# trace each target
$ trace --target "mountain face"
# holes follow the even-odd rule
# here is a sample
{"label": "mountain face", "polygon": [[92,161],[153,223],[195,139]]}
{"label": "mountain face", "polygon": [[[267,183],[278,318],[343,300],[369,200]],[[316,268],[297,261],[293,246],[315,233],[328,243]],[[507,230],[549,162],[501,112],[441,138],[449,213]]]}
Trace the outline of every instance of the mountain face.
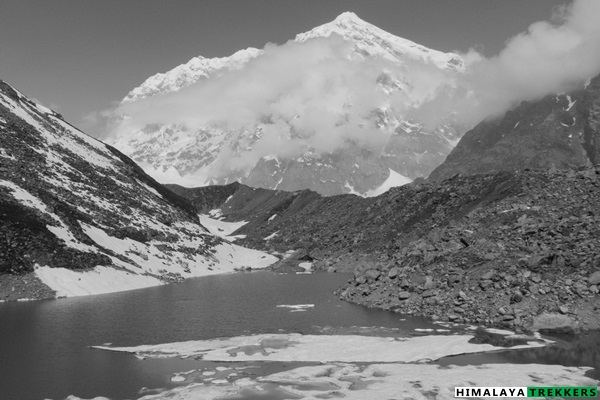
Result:
{"label": "mountain face", "polygon": [[[287,129],[292,140],[296,127],[293,121],[286,122],[282,128],[273,121],[285,120],[274,105],[271,114],[260,116],[242,129],[229,127],[226,119],[204,123],[199,129],[189,129],[185,123],[149,124],[140,129],[115,129],[118,134],[109,141],[143,167],[146,172],[163,182],[194,186],[229,183],[237,180],[250,186],[290,191],[310,189],[325,195],[352,193],[363,195],[381,192],[390,185],[404,184],[418,177],[425,177],[442,162],[458,140],[463,130],[454,124],[450,116],[436,127],[426,127],[423,122],[404,117],[406,111],[395,108],[390,98],[401,94],[406,104],[416,104],[422,100],[411,78],[421,68],[430,68],[441,73],[459,73],[465,68],[459,55],[436,51],[390,34],[362,20],[352,13],[344,13],[333,21],[297,36],[293,43],[301,44],[337,35],[352,47],[348,59],[353,63],[375,60],[383,66],[374,79],[358,82],[376,90],[383,100],[380,104],[373,104],[367,115],[355,115],[351,104],[361,99],[351,99],[338,109],[329,111],[339,119],[334,128],[345,135],[344,145],[329,151],[321,151],[309,146],[299,155],[279,155],[273,151],[256,159],[249,165],[229,167],[229,160],[259,151],[264,145],[263,136],[272,129]],[[224,58],[212,59],[198,57],[163,74],[157,74],[129,93],[121,104],[146,107],[144,100],[172,94],[190,85],[203,85],[219,79],[226,79],[232,71],[243,71],[264,57],[264,50],[246,49]],[[383,143],[374,148],[353,139],[349,132],[370,128],[374,135],[381,135]],[[285,98],[286,92],[280,92],[272,100]],[[128,120],[129,116],[122,115],[116,125]]]}
{"label": "mountain face", "polygon": [[600,253],[596,250],[600,239],[600,168],[596,166],[547,170],[504,171],[485,174],[458,176],[438,182],[413,183],[392,189],[376,198],[361,198],[353,195],[323,196],[308,190],[291,193],[252,188],[238,184],[190,189],[178,188],[173,189],[190,199],[199,209],[216,208],[213,212],[230,221],[248,221],[233,234],[244,237],[235,242],[251,247],[284,253],[294,249],[292,256],[273,266],[286,271],[294,264],[311,262],[313,269],[354,272],[354,278],[338,292],[341,298],[358,304],[447,321],[530,329],[550,314],[567,325],[550,327],[572,329],[577,326],[588,329],[600,329]]}
{"label": "mountain face", "polygon": [[86,135],[67,123],[55,112],[33,102],[4,82],[0,81],[0,299],[35,298],[103,293],[152,286],[185,278],[232,270],[235,265],[273,262],[266,254],[240,248],[211,235],[199,222],[193,205],[156,182],[131,160],[114,148]]}
{"label": "mountain face", "polygon": [[527,168],[538,169],[556,168],[560,169],[578,166],[588,166],[600,164],[600,76],[593,79],[584,89],[568,94],[549,96],[535,102],[525,102],[498,120],[481,122],[473,129],[466,133],[444,162],[431,173],[429,179],[437,181],[459,174],[473,174],[497,171],[513,171]]}

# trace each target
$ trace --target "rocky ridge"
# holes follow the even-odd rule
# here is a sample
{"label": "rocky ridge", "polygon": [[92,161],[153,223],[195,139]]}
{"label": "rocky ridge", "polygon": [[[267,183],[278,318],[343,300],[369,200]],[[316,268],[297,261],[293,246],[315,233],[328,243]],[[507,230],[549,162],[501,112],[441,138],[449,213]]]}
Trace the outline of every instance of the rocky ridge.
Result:
{"label": "rocky ridge", "polygon": [[[366,265],[355,271],[355,279],[339,293],[342,298],[359,303],[443,320],[534,329],[571,330],[579,327],[600,329],[600,286],[600,252],[597,247],[600,242],[600,206],[600,168],[583,168],[579,170],[555,171],[527,171],[514,174],[516,186],[503,184],[503,190],[515,190],[514,194],[474,209],[460,218],[453,218],[440,227],[440,218],[432,218],[433,228],[416,240],[409,243],[388,260],[375,267]],[[452,193],[459,198],[462,184],[457,184]],[[452,186],[452,181],[443,181],[443,186]]]}
{"label": "rocky ridge", "polygon": [[253,190],[242,186],[219,208],[225,218],[250,220],[234,234],[248,235],[239,243],[275,252],[296,251],[293,257],[299,261],[311,261],[317,269],[333,271],[353,271],[354,277],[339,293],[342,299],[364,305],[447,321],[485,324],[524,329],[585,329],[600,328],[600,301],[598,281],[600,277],[600,167],[581,167],[577,169],[529,170],[454,177],[436,183],[423,181],[392,189],[379,197],[366,199],[351,195],[324,197],[309,191],[287,193],[274,191],[262,193],[261,201],[251,202]]}
{"label": "rocky ridge", "polygon": [[[241,262],[238,248],[212,235],[199,223],[194,205],[159,184],[132,161],[117,150],[84,134],[64,121],[60,115],[30,100],[6,83],[0,82],[0,300],[9,300],[107,292],[145,287],[233,269],[233,265]],[[259,256],[255,252],[246,256]]]}
{"label": "rocky ridge", "polygon": [[582,89],[566,94],[548,96],[538,101],[523,103],[500,118],[483,122],[465,134],[443,163],[432,172],[428,179],[440,181],[456,174],[475,174],[503,170],[514,171],[529,168],[570,168],[580,166],[591,166],[600,163],[600,75],[592,80]]}

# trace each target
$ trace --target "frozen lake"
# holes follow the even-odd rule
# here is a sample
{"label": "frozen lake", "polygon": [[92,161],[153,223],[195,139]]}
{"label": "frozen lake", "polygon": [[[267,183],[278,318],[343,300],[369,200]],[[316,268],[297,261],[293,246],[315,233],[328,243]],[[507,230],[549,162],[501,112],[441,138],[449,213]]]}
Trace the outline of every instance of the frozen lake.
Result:
{"label": "frozen lake", "polygon": [[[266,272],[255,272],[212,276],[189,280],[183,283],[112,294],[30,302],[0,303],[0,355],[0,399],[62,399],[71,394],[84,397],[105,396],[112,398],[135,397],[141,387],[164,387],[168,380],[164,372],[177,367],[174,362],[142,362],[130,356],[91,349],[87,346],[111,343],[115,346],[130,346],[261,333],[291,332],[318,333],[319,327],[382,326],[399,328],[398,334],[405,334],[415,328],[431,328],[430,322],[418,319],[400,321],[400,316],[387,312],[370,310],[340,301],[331,293],[350,277],[344,274],[317,274],[283,275]],[[276,306],[315,304],[300,313],[293,308]]]}
{"label": "frozen lake", "polygon": [[[411,343],[429,350],[422,354],[434,358],[448,350],[447,354],[460,354],[464,349],[479,350],[457,336],[448,341],[418,337],[415,342],[402,342],[413,335],[450,334],[444,327],[423,319],[405,317],[389,312],[368,309],[340,301],[331,293],[350,277],[346,274],[275,274],[266,271],[213,276],[189,280],[179,284],[111,294],[34,302],[0,303],[0,355],[0,399],[63,399],[71,394],[84,398],[103,396],[113,399],[135,398],[154,392],[140,389],[172,389],[190,382],[204,382],[203,392],[180,398],[209,398],[226,395],[236,388],[224,387],[237,376],[255,379],[266,374],[287,374],[288,381],[299,373],[320,374],[311,370],[323,362],[360,360],[367,362],[413,361],[421,356]],[[462,364],[533,362],[528,357],[535,353],[535,363],[556,363],[545,349],[530,349],[520,359],[518,351],[458,357],[455,363]],[[140,359],[130,354],[96,349],[89,346],[135,348],[144,345],[157,345],[194,340],[177,357]],[[267,398],[298,398],[272,383],[249,382],[233,399]],[[336,364],[329,369],[332,379],[339,374],[338,380],[309,383],[309,389],[327,390],[343,386],[346,367]],[[376,370],[390,377],[407,372],[395,369],[391,364]],[[439,376],[439,365],[420,366],[424,375]],[[180,355],[197,354],[198,346],[207,353],[181,360]],[[364,368],[355,366],[354,376],[359,380]],[[353,335],[344,337],[348,344],[344,345],[337,335]],[[554,376],[564,371],[552,370],[547,376]],[[399,349],[394,354],[385,352],[387,348]],[[263,397],[253,389],[266,390]],[[369,347],[368,355],[359,350]],[[336,359],[342,352],[347,359]],[[497,371],[489,371],[488,375],[494,377]],[[214,338],[232,338],[224,342]],[[575,375],[579,379],[583,372],[579,371]],[[465,375],[476,376],[473,370]],[[482,344],[481,351],[490,350]],[[415,370],[407,363],[404,368]]]}

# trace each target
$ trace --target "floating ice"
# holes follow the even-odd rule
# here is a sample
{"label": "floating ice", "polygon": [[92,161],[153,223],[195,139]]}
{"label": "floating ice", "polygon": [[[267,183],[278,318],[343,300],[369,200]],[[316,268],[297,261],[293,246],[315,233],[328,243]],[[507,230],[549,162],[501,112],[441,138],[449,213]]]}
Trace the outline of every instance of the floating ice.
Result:
{"label": "floating ice", "polygon": [[297,305],[278,305],[275,307],[282,308],[287,308],[291,309],[291,312],[298,311],[305,311],[310,308],[314,308],[314,304],[299,304]]}
{"label": "floating ice", "polygon": [[[145,345],[134,347],[113,347],[101,346],[95,347],[100,349],[132,353],[141,357],[154,358],[201,356],[204,360],[219,361],[256,361],[260,360],[273,361],[336,362],[415,362],[425,360],[436,360],[444,356],[500,350],[504,348],[486,344],[468,343],[473,335],[437,335],[406,338],[348,335],[305,335],[293,333],[289,334],[278,334],[243,336],[219,339],[182,342],[154,345]],[[512,349],[536,347],[544,346],[547,342],[540,340],[512,347]]]}

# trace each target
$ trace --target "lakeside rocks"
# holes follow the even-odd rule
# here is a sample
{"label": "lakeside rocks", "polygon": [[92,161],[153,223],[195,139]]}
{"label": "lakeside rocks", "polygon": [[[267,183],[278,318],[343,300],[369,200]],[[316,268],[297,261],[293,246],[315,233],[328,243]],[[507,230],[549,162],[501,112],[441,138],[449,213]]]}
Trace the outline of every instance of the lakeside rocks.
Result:
{"label": "lakeside rocks", "polygon": [[[384,279],[376,284],[360,281],[360,274],[352,284],[338,292],[343,299],[368,306],[389,309],[408,314],[438,317],[442,320],[538,330],[571,331],[600,328],[598,285],[600,281],[600,203],[599,168],[581,168],[567,171],[526,171],[513,175],[521,187],[513,195],[475,210],[461,217],[443,221],[432,217],[430,231],[403,247],[387,259],[375,262]],[[451,182],[441,182],[443,187]]]}
{"label": "lakeside rocks", "polygon": [[[247,224],[234,233],[248,235],[237,242],[246,246],[283,253],[291,249],[314,258],[314,269],[354,272],[354,278],[338,292],[341,298],[362,305],[449,321],[492,325],[531,330],[534,317],[548,312],[571,317],[573,330],[600,328],[600,182],[600,167],[580,167],[575,169],[529,170],[452,177],[438,183],[422,182],[395,188],[375,199],[346,195],[324,198],[310,191],[290,193],[240,188],[221,208],[225,218],[249,220]],[[260,201],[253,200],[253,192],[260,197]]]}

